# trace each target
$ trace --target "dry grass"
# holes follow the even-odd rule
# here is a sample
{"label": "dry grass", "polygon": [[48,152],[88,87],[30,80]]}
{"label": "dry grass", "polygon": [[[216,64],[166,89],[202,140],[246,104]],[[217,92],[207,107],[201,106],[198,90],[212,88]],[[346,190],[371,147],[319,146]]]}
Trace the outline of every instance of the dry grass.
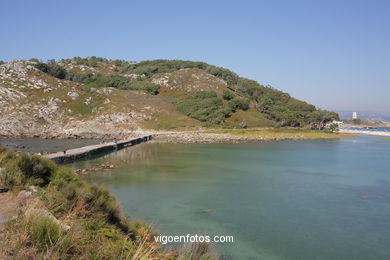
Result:
{"label": "dry grass", "polygon": [[210,253],[210,245],[207,243],[189,243],[185,245],[181,249],[179,253],[178,260],[214,260],[218,259],[218,257],[212,253]]}

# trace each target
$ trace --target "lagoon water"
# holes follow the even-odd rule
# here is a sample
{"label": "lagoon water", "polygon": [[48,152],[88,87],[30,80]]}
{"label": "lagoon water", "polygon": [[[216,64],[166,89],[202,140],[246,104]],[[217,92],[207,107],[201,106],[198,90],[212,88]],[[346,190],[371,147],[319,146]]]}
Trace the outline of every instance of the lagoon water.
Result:
{"label": "lagoon water", "polygon": [[363,137],[339,140],[295,141],[240,144],[183,145],[161,144],[144,144],[116,152],[96,159],[74,163],[69,166],[76,168],[90,167],[96,164],[108,162],[117,165],[117,169],[92,174],[86,179],[104,185],[115,194],[125,212],[129,213],[131,217],[145,219],[166,235],[204,234],[209,235],[234,235],[234,244],[213,244],[217,252],[229,259],[376,259],[390,259],[390,142],[376,137]]}

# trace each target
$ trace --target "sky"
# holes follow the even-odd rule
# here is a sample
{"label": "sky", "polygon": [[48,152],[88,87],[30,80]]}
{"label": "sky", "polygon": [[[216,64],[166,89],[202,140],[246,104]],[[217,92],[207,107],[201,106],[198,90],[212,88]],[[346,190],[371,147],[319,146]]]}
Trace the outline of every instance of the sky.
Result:
{"label": "sky", "polygon": [[313,104],[320,108],[336,110],[370,111],[390,114],[390,1],[372,0],[312,0],[308,1],[290,0],[249,1],[191,0],[108,1],[70,0],[65,1],[49,0],[0,0],[0,60],[8,61],[16,59],[38,58],[42,60],[94,56],[135,61],[154,59],[180,59],[200,61],[227,68],[244,77],[249,78],[289,93],[293,96]]}

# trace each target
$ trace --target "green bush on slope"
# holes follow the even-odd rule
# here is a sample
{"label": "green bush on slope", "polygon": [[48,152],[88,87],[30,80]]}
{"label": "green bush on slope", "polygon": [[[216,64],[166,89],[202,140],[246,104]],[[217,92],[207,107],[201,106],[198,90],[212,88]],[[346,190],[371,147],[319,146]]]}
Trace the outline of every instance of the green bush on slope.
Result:
{"label": "green bush on slope", "polygon": [[191,94],[190,97],[178,101],[176,105],[178,110],[182,112],[188,116],[196,119],[203,122],[209,122],[215,124],[222,124],[224,120],[224,108],[223,104],[222,99],[217,97],[217,94],[213,91],[196,91]]}
{"label": "green bush on slope", "polygon": [[[0,147],[0,186],[5,186],[12,190],[26,189],[31,185],[41,186],[33,196],[31,205],[27,204],[17,218],[10,221],[5,230],[0,233],[0,251],[3,248],[12,253],[12,258],[19,259],[181,259],[182,255],[198,255],[203,259],[216,259],[207,252],[198,250],[193,252],[164,251],[153,240],[153,232],[144,224],[138,221],[131,221],[120,215],[120,208],[114,197],[106,190],[94,185],[89,184],[79,179],[70,169],[59,166],[43,157],[22,153],[9,152]],[[65,229],[63,225],[67,225],[71,228]],[[208,258],[202,258],[204,254]]]}
{"label": "green bush on slope", "polygon": [[98,73],[84,73],[72,71],[68,71],[54,62],[54,61],[47,62],[49,63],[38,62],[34,65],[36,68],[52,76],[60,79],[64,79],[80,83],[85,84],[90,88],[95,87],[93,88],[110,87],[119,89],[130,90],[142,90],[148,93],[153,95],[157,95],[160,87],[160,85],[154,84],[147,79],[146,80],[140,79],[131,79],[123,76],[117,75],[106,75]]}

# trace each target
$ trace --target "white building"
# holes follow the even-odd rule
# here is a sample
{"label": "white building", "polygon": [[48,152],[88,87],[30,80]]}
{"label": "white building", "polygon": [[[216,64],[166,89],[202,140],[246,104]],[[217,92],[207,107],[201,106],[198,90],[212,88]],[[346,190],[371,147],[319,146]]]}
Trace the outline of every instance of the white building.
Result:
{"label": "white building", "polygon": [[353,112],[352,115],[352,119],[357,119],[358,117],[357,116],[357,112]]}

